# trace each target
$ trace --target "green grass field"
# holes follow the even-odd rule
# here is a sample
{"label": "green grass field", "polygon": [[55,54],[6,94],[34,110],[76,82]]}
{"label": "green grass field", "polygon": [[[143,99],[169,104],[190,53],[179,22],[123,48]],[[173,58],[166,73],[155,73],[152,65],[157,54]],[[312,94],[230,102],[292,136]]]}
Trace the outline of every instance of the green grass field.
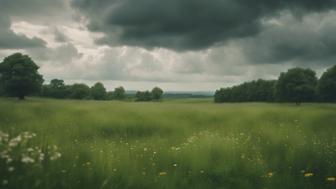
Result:
{"label": "green grass field", "polygon": [[25,101],[2,98],[0,102],[0,130],[14,137],[25,130],[37,134],[27,146],[37,146],[45,150],[47,145],[57,145],[62,156],[58,160],[29,164],[18,161],[6,162],[0,159],[0,188],[30,189],[34,188],[49,189],[98,189],[102,188],[129,189],[210,189],[214,188],[233,189],[279,189],[290,188],[297,189],[336,188],[336,105],[328,104],[305,104],[298,106],[291,104],[267,104],[255,103],[233,104],[215,104],[209,99],[172,100],[154,103],[104,101],[86,101],[56,100],[29,98]]}

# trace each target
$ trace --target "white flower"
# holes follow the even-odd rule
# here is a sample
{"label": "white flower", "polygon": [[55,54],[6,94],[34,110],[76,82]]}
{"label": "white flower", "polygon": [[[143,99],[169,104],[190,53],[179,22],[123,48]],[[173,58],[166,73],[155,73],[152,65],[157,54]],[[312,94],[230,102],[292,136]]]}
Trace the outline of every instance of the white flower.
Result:
{"label": "white flower", "polygon": [[22,157],[21,161],[24,163],[28,164],[29,163],[33,163],[36,161],[32,158],[27,156],[23,156],[25,157]]}
{"label": "white flower", "polygon": [[44,153],[40,153],[39,156],[39,160],[42,161],[43,161],[45,156]]}
{"label": "white flower", "polygon": [[9,167],[8,170],[10,172],[14,171],[16,169],[13,167]]}
{"label": "white flower", "polygon": [[6,159],[6,163],[8,164],[14,161],[13,160],[13,159],[9,157]]}
{"label": "white flower", "polygon": [[3,140],[4,142],[8,141],[9,135],[8,134],[1,131],[0,132],[0,144]]}
{"label": "white flower", "polygon": [[18,135],[18,136],[14,138],[9,141],[9,147],[16,147],[22,140],[22,139],[21,135]]}
{"label": "white flower", "polygon": [[2,183],[2,185],[7,185],[8,184],[8,180],[3,180]]}
{"label": "white flower", "polygon": [[50,160],[54,161],[52,160],[56,160],[60,158],[61,157],[61,153],[57,152],[51,156],[50,159]]}

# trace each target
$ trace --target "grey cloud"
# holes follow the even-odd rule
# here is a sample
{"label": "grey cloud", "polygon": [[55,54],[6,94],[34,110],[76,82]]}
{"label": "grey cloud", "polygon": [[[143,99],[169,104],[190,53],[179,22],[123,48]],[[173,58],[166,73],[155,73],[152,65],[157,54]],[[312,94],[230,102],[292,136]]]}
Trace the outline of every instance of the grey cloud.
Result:
{"label": "grey cloud", "polygon": [[336,56],[336,38],[334,34],[336,33],[336,11],[328,12],[328,13],[314,14],[304,16],[300,22],[286,13],[276,20],[274,20],[275,24],[266,25],[261,33],[254,37],[241,41],[240,45],[243,49],[244,54],[251,63],[274,63],[272,64],[280,63],[293,62],[296,64],[301,63],[322,64],[327,65],[335,62]]}
{"label": "grey cloud", "polygon": [[0,33],[0,49],[17,49],[39,47],[44,47],[46,44],[43,40],[35,37],[33,38],[29,38],[23,35],[14,33],[10,28],[10,22],[9,17],[0,13],[0,26],[1,24]]}
{"label": "grey cloud", "polygon": [[[56,17],[61,17],[62,13],[60,12],[64,11],[67,3],[67,0],[1,0],[0,3],[0,8],[1,12],[0,14],[5,15],[9,15],[14,18],[16,17],[20,17],[22,19],[28,19],[32,18],[38,20],[44,20],[53,21],[54,23]],[[52,20],[50,20],[50,16],[51,17],[55,18]]]}
{"label": "grey cloud", "polygon": [[1,24],[0,33],[0,49],[19,49],[32,48],[43,47],[47,44],[43,40],[35,37],[33,38],[29,38],[23,35],[14,33],[10,28],[12,20],[18,19],[23,20],[29,19],[34,21],[41,20],[50,20],[52,16],[56,16],[60,14],[60,10],[66,5],[64,0],[9,0],[0,0],[0,26]]}
{"label": "grey cloud", "polygon": [[297,15],[303,15],[309,12],[317,12],[336,8],[336,0],[325,0],[321,1],[311,0],[283,0],[279,1],[261,0],[256,1],[246,0],[213,0],[209,1],[199,0],[111,0],[99,0],[95,1],[85,0],[73,0],[73,6],[77,8],[85,14],[90,20],[89,27],[92,31],[97,31],[105,33],[105,37],[101,38],[98,42],[108,44],[112,46],[117,45],[122,45],[139,46],[147,48],[163,47],[179,51],[204,49],[213,46],[220,45],[230,39],[247,37],[255,35],[259,33],[261,29],[260,19],[278,14],[281,10],[288,10]]}
{"label": "grey cloud", "polygon": [[28,49],[27,51],[35,60],[43,62],[47,62],[54,65],[62,65],[71,64],[73,60],[75,60],[80,59],[83,55],[77,49],[74,45],[70,43],[66,43],[58,47],[52,48],[38,48]]}
{"label": "grey cloud", "polygon": [[55,37],[55,41],[58,42],[63,43],[69,41],[69,38],[63,33],[59,30],[60,29],[55,28],[54,33]]}

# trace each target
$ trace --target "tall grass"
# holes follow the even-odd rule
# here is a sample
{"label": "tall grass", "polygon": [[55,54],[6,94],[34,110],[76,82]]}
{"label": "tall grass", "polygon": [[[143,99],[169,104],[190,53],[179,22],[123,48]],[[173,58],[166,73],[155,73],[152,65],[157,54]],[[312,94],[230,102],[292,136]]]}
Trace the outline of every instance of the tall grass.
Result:
{"label": "tall grass", "polygon": [[299,106],[288,104],[260,104],[256,103],[236,104],[214,104],[208,101],[186,100],[152,103],[76,101],[64,100],[29,99],[23,102],[10,99],[0,99],[0,130],[14,136],[25,131],[37,133],[33,143],[42,147],[48,145],[57,145],[62,155],[59,160],[16,171],[1,171],[0,179],[13,178],[7,183],[0,184],[0,188],[35,188],[52,189],[67,188],[71,189],[122,188],[146,189],[163,188],[171,189],[178,188],[274,188],[335,188],[336,164],[336,106],[329,104],[306,104]]}

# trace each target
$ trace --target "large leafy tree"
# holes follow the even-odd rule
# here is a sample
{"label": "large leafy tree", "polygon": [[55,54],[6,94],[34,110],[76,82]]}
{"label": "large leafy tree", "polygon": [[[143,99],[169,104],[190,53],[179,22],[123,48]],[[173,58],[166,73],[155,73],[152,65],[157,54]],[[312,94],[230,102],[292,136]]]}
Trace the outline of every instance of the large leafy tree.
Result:
{"label": "large leafy tree", "polygon": [[154,100],[160,100],[162,98],[163,94],[163,90],[162,89],[158,87],[154,87],[151,92],[152,94],[153,101]]}
{"label": "large leafy tree", "polygon": [[214,97],[216,102],[220,103],[221,102],[252,102],[250,101],[257,102],[267,102],[274,101],[274,85],[276,81],[272,80],[264,80],[260,79],[256,81],[247,82],[240,85],[235,86],[227,88],[222,88],[216,91]]}
{"label": "large leafy tree", "polygon": [[107,93],[105,88],[103,84],[99,82],[98,82],[92,86],[91,89],[91,95],[93,99],[98,100],[105,100],[106,98]]}
{"label": "large leafy tree", "polygon": [[314,100],[315,98],[315,91],[317,83],[316,73],[312,70],[311,69],[293,68],[294,69],[290,69],[285,73],[281,73],[281,74],[275,86],[276,97],[281,101],[290,102],[295,102],[296,104],[300,104],[301,102],[305,102]]}
{"label": "large leafy tree", "polygon": [[90,87],[85,84],[73,84],[72,86],[71,84],[69,91],[70,89],[70,98],[77,99],[84,99],[89,98],[90,94]]}
{"label": "large leafy tree", "polygon": [[322,99],[320,100],[327,101],[336,102],[336,65],[324,72],[320,79],[318,83],[318,89],[319,97]]}
{"label": "large leafy tree", "polygon": [[43,82],[43,77],[38,72],[39,68],[29,56],[20,53],[16,53],[9,56],[4,59],[2,63],[0,63],[0,82],[6,95],[18,97],[20,99],[24,99],[28,95],[39,92]]}
{"label": "large leafy tree", "polygon": [[68,91],[69,93],[68,87],[65,85],[63,80],[59,79],[52,79],[49,85],[43,85],[42,88],[42,95],[44,96],[56,98],[66,98],[68,95]]}
{"label": "large leafy tree", "polygon": [[121,86],[116,88],[115,89],[113,93],[114,100],[115,99],[120,100],[125,99],[126,95],[125,93],[125,89]]}
{"label": "large leafy tree", "polygon": [[152,99],[152,97],[151,92],[147,91],[139,91],[137,92],[135,98],[136,96],[136,101],[151,101]]}

